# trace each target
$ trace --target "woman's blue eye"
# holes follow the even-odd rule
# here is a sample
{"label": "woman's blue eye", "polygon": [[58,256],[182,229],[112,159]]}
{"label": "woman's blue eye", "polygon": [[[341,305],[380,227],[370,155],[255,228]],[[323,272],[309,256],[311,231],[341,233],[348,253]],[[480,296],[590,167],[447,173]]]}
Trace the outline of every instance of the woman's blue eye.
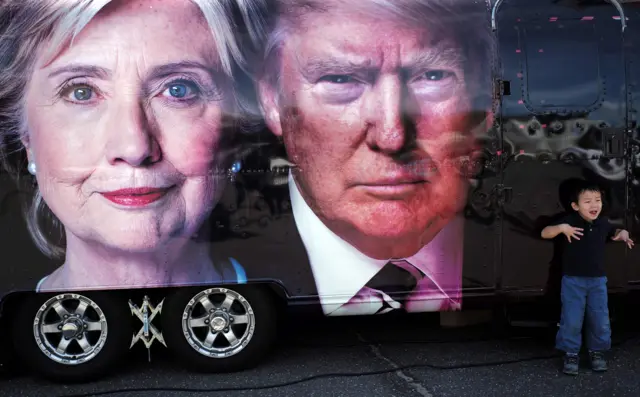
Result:
{"label": "woman's blue eye", "polygon": [[186,85],[182,84],[174,84],[169,87],[169,92],[171,96],[178,98],[182,98],[186,96],[188,91],[188,87]]}
{"label": "woman's blue eye", "polygon": [[80,87],[82,88],[77,88],[73,90],[74,99],[80,101],[85,101],[90,99],[91,97],[92,91],[90,88],[86,87]]}

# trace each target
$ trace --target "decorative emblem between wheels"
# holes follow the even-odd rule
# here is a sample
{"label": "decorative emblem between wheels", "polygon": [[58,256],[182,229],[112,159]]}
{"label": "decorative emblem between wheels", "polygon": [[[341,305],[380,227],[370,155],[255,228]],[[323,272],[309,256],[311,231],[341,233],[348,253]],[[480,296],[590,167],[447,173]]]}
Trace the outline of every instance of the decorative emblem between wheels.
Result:
{"label": "decorative emblem between wheels", "polygon": [[140,308],[129,299],[129,305],[132,315],[136,316],[142,323],[142,325],[138,332],[132,339],[130,347],[133,347],[138,341],[142,340],[146,348],[149,350],[154,341],[157,340],[166,347],[166,344],[162,334],[152,322],[156,316],[162,312],[164,302],[164,298],[155,308],[146,294],[143,299],[142,307]]}
{"label": "decorative emblem between wheels", "polygon": [[67,365],[78,365],[93,359],[102,349],[106,340],[108,331],[106,317],[98,305],[87,297],[77,294],[60,294],[46,301],[36,313],[33,324],[34,337],[40,350],[51,359],[59,363]]}
{"label": "decorative emblem between wheels", "polygon": [[250,341],[255,331],[255,316],[252,308],[248,301],[241,295],[234,291],[223,288],[212,288],[203,291],[194,296],[185,307],[182,318],[182,327],[183,333],[188,342],[196,351],[205,356],[219,358],[230,357],[240,352]]}

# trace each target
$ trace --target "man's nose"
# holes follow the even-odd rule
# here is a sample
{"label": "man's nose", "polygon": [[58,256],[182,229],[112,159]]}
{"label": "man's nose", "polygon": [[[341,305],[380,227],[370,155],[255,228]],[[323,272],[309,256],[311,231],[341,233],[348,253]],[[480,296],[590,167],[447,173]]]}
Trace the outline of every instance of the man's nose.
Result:
{"label": "man's nose", "polygon": [[408,100],[404,83],[398,77],[392,76],[386,76],[379,79],[372,92],[371,100],[369,104],[370,128],[368,131],[367,142],[372,149],[390,154],[400,152],[409,144],[411,139],[412,122],[408,106]]}
{"label": "man's nose", "polygon": [[106,153],[109,164],[125,163],[136,167],[152,164],[160,160],[161,156],[160,146],[153,132],[143,104],[137,100],[124,100],[114,106],[109,116],[112,122],[108,123],[110,126],[107,132],[108,135]]}

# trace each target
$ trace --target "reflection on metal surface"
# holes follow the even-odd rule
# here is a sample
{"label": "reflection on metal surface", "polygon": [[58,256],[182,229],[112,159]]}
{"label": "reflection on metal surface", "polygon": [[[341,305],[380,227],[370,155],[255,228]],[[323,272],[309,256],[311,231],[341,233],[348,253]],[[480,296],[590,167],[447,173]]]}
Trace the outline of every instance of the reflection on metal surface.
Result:
{"label": "reflection on metal surface", "polygon": [[[620,181],[625,178],[626,162],[623,158],[614,158],[608,159],[603,151],[605,132],[608,124],[601,120],[590,120],[582,118],[559,120],[554,120],[541,124],[536,115],[528,119],[522,119],[514,118],[506,120],[503,129],[505,143],[516,158],[523,155],[536,158],[542,161],[549,161],[558,160],[568,164],[576,164],[580,162],[598,175],[608,180],[615,181]],[[531,134],[530,130],[535,130],[536,134]]]}
{"label": "reflection on metal surface", "polygon": [[277,157],[269,160],[270,161],[269,170],[273,175],[270,179],[270,184],[273,186],[283,186],[287,184],[288,178],[289,169],[295,167],[295,165],[284,158]]}
{"label": "reflection on metal surface", "polygon": [[[624,10],[620,3],[629,3],[637,1],[635,0],[606,0],[614,5],[618,11],[620,17],[621,23],[621,30],[624,32],[626,28],[627,24],[626,22],[628,18],[625,17]],[[503,4],[504,0],[496,0],[491,12],[491,18],[492,30],[495,31],[497,30],[497,14],[500,6]],[[569,0],[571,3],[580,4],[581,0]],[[557,20],[554,16],[554,21]]]}

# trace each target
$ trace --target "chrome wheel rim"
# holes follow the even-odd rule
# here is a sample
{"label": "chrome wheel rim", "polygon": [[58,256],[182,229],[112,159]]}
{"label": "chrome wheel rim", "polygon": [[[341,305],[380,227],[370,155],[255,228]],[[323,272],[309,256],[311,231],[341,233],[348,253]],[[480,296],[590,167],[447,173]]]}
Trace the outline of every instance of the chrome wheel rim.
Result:
{"label": "chrome wheel rim", "polygon": [[96,357],[105,345],[108,330],[106,317],[98,305],[87,297],[77,294],[60,294],[46,301],[38,310],[33,321],[33,331],[36,342],[41,352],[54,361],[66,365],[76,365],[84,363]]}
{"label": "chrome wheel rim", "polygon": [[245,348],[251,340],[255,331],[255,317],[252,307],[244,297],[235,291],[223,288],[212,288],[200,292],[190,300],[183,311],[182,322],[182,329],[185,337],[194,350],[207,357],[220,358],[230,357],[237,354]]}

